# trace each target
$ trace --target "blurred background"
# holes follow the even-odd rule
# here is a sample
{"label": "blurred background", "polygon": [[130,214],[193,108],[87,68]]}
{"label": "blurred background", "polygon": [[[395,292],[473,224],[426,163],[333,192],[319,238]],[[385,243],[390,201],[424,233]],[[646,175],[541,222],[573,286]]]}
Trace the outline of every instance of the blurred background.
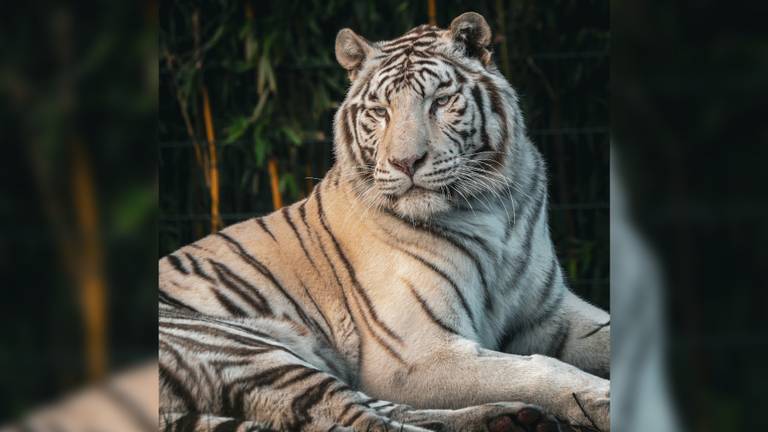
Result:
{"label": "blurred background", "polygon": [[[766,311],[768,304],[768,247],[768,194],[765,164],[768,157],[768,36],[764,18],[768,15],[768,2],[729,1],[617,1],[611,2],[612,43],[611,58],[611,119],[617,166],[625,181],[626,199],[638,231],[646,240],[663,274],[663,314],[668,322],[666,335],[672,384],[680,412],[692,431],[768,430],[768,391],[768,323]],[[614,320],[634,328],[634,315],[613,316]],[[614,345],[626,335],[613,333]],[[648,345],[649,339],[635,343]]]}
{"label": "blurred background", "polygon": [[[768,39],[765,26],[768,2],[627,0],[610,2],[610,22],[607,2],[538,0],[460,2],[437,0],[431,14],[428,0],[408,2],[327,1],[237,2],[118,2],[66,5],[34,0],[14,4],[0,19],[0,126],[3,148],[0,190],[0,268],[4,277],[0,315],[0,424],[157,354],[156,259],[179,246],[247,216],[262,214],[300,198],[311,186],[306,177],[322,177],[330,161],[330,117],[347,84],[331,53],[336,30],[347,25],[371,39],[391,38],[431,18],[442,27],[463,10],[474,9],[486,16],[497,37],[494,44],[496,62],[521,95],[532,138],[550,163],[553,234],[574,289],[601,305],[608,304],[608,124],[616,164],[612,170],[622,174],[628,211],[660,273],[641,273],[635,292],[661,288],[658,304],[641,295],[628,304],[656,310],[661,318],[651,335],[614,332],[614,340],[643,348],[659,338],[667,341],[671,388],[686,426],[695,431],[766,430],[768,334],[766,330],[768,207],[764,161],[768,159]],[[639,404],[630,381],[613,401]],[[636,315],[613,315],[614,325],[638,329]]]}
{"label": "blurred background", "polygon": [[109,373],[157,355],[157,186],[155,137],[157,133],[157,7],[151,2],[116,2],[79,6],[32,1],[19,3],[0,18],[0,134],[3,150],[0,193],[0,219],[4,226],[0,243],[0,270],[4,278],[0,309],[0,425],[85,384],[100,383]]}
{"label": "blurred background", "polygon": [[529,133],[549,164],[551,192],[550,223],[560,259],[575,290],[606,309],[609,305],[608,278],[608,225],[609,119],[608,92],[609,10],[607,1],[471,1],[428,1],[281,0],[214,2],[178,1],[160,3],[159,184],[159,255],[164,255],[229,224],[270,212],[306,196],[332,165],[332,118],[349,85],[345,71],[336,63],[333,47],[337,31],[348,26],[371,41],[393,39],[415,26],[430,22],[446,28],[457,15],[472,9],[484,15],[494,31],[493,51],[500,70],[520,93]]}

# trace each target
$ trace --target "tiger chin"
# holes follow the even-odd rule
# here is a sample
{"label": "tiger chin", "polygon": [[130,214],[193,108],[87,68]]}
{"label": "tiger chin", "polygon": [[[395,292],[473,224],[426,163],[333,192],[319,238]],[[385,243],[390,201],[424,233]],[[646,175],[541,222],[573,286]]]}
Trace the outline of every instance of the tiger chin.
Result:
{"label": "tiger chin", "polygon": [[159,261],[161,418],[165,427],[201,430],[242,427],[260,430],[555,431],[559,424],[609,431],[610,315],[574,295],[568,288],[547,227],[547,186],[545,161],[527,136],[516,93],[495,66],[490,52],[491,31],[483,16],[470,12],[455,18],[447,29],[422,25],[391,41],[371,42],[347,28],[337,33],[335,56],[350,77],[350,88],[334,119],[334,165],[309,197],[269,215],[235,224],[173,252]]}
{"label": "tiger chin", "polygon": [[399,215],[404,218],[423,222],[428,221],[431,217],[448,212],[452,208],[448,199],[437,192],[414,187],[407,192],[402,196],[394,199],[393,209]]}

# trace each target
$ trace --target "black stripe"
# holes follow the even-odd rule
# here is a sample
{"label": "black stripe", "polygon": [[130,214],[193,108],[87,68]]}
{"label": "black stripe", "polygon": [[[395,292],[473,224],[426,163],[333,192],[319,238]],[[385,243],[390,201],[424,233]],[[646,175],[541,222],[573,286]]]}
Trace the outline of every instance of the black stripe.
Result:
{"label": "black stripe", "polygon": [[[189,351],[202,351],[216,353],[223,353],[228,355],[245,357],[260,354],[282,348],[265,343],[262,345],[270,347],[268,348],[256,347],[256,342],[249,342],[247,347],[238,347],[230,345],[211,344],[187,337],[171,333],[163,329],[158,330],[160,341],[168,341],[169,346],[173,346],[169,344],[175,344]],[[232,340],[228,341],[231,345]]]}
{"label": "black stripe", "polygon": [[[336,252],[344,265],[356,291],[363,300],[374,322],[391,337],[397,341],[402,343],[402,338],[393,331],[383,322],[382,322],[374,308],[370,299],[360,284],[356,276],[355,270],[344,253],[338,241],[327,223],[322,204],[322,199],[320,189],[318,189],[317,197],[318,199],[318,212],[321,224],[332,241]],[[395,352],[388,344],[383,344],[391,353],[395,354]],[[395,355],[398,359],[403,360],[399,355]],[[364,312],[363,317],[367,322],[367,320]]]}
{"label": "black stripe", "polygon": [[190,392],[184,385],[179,378],[174,375],[170,370],[161,364],[159,366],[159,373],[161,381],[161,386],[164,384],[180,399],[188,411],[197,411],[197,404],[195,399]]}
{"label": "black stripe", "polygon": [[[529,331],[538,324],[551,316],[559,305],[563,297],[562,294],[553,306],[546,309],[536,317],[529,321],[509,320],[505,326],[499,343],[499,349],[502,350],[508,346],[516,337]],[[543,307],[543,303],[547,300],[555,284],[555,274],[559,269],[556,258],[552,258],[552,262],[544,280],[544,289],[535,303]]]}
{"label": "black stripe", "polygon": [[558,280],[557,276],[559,275],[560,269],[558,262],[556,257],[553,257],[550,269],[547,274],[547,277],[545,281],[544,290],[541,292],[539,304],[542,305],[549,300],[555,285]]}
{"label": "black stripe", "polygon": [[[384,239],[380,239],[391,247],[415,259],[447,281],[454,291],[459,299],[472,325],[472,329],[476,331],[474,320],[474,316],[463,294],[459,288],[457,283],[445,272],[424,258],[409,251],[391,242]],[[468,257],[473,257],[464,247],[449,241],[450,243],[466,253]],[[481,271],[480,272],[482,281],[485,281]],[[394,217],[398,220],[404,223],[406,223],[395,216]]]}
{"label": "black stripe", "polygon": [[480,279],[483,290],[484,302],[485,307],[489,309],[491,300],[490,289],[486,277],[485,272],[478,257],[474,254],[463,244],[452,236],[462,237],[475,242],[490,256],[494,256],[486,242],[482,239],[476,236],[472,236],[462,233],[433,225],[416,224],[412,225],[403,220],[391,212],[386,212],[391,216],[405,226],[412,228],[417,228],[441,239],[447,242],[464,254],[469,259],[473,262]]}
{"label": "black stripe", "polygon": [[282,389],[301,381],[302,381],[321,372],[317,370],[311,369],[306,369],[306,370],[297,374],[293,377],[276,386],[273,387],[273,389]]}
{"label": "black stripe", "polygon": [[520,328],[521,333],[529,331],[536,326],[544,322],[549,320],[560,307],[565,297],[565,291],[560,291],[553,301],[548,301],[550,298],[555,286],[560,278],[556,277],[560,274],[560,268],[556,258],[553,258],[551,267],[548,273],[545,282],[544,288],[539,297],[537,304],[541,305],[540,309],[540,313],[529,321],[524,323]]}
{"label": "black stripe", "polygon": [[359,151],[361,159],[360,163],[363,165],[372,163],[370,156],[363,147],[362,142],[359,135],[358,128],[358,123],[357,119],[358,113],[361,108],[356,104],[350,104],[348,112],[349,114],[349,119],[352,125],[352,131],[354,138],[354,142]]}
{"label": "black stripe", "polygon": [[[292,219],[288,211],[283,211],[283,215],[294,233],[306,258],[310,263],[319,279],[321,278],[321,274],[316,264],[309,254],[303,239]],[[329,332],[334,336],[333,341],[334,341],[333,345],[335,346],[335,335],[333,335],[333,329],[328,319],[304,284],[300,281],[302,287],[308,297],[323,320]],[[307,201],[303,201],[299,207],[299,210],[305,226],[309,234],[309,229],[306,223],[306,218],[304,206]],[[330,343],[331,339],[327,333],[320,328],[319,329]]]}
{"label": "black stripe", "polygon": [[260,371],[254,374],[237,378],[230,383],[233,384],[246,384],[245,388],[248,392],[258,387],[271,386],[288,374],[296,370],[304,369],[304,366],[293,364],[286,364],[269,369]]}
{"label": "black stripe", "polygon": [[233,272],[229,267],[222,263],[209,259],[209,261],[222,284],[236,294],[241,299],[250,305],[255,311],[261,315],[274,315],[265,297],[260,293],[256,287]]}
{"label": "black stripe", "polygon": [[[300,281],[300,285],[312,303],[325,324],[327,328],[330,335],[320,326],[315,319],[312,319],[312,323],[314,323],[315,327],[320,331],[322,336],[333,346],[336,347],[335,333],[333,333],[333,329],[328,319],[311,294],[303,282]],[[333,339],[330,337],[333,336]]]}
{"label": "black stripe", "polygon": [[370,81],[372,76],[377,70],[373,69],[364,77],[359,77],[361,78],[355,81],[359,83],[360,81],[361,85],[355,87],[353,84],[353,88],[348,97],[347,100],[351,100],[356,98],[360,94],[366,94],[370,85]]}
{"label": "black stripe", "polygon": [[398,248],[399,250],[420,262],[422,264],[433,272],[442,277],[452,288],[459,300],[469,319],[473,329],[476,333],[476,329],[474,319],[474,315],[471,310],[466,299],[455,281],[445,272],[432,263],[422,257],[404,249]]}
{"label": "black stripe", "polygon": [[269,334],[257,330],[251,326],[242,325],[227,319],[218,319],[207,315],[205,316],[185,317],[183,316],[179,318],[182,319],[205,322],[236,330],[259,338],[264,338],[269,340],[273,340],[273,337]]}
{"label": "black stripe", "polygon": [[[284,218],[292,230],[295,236],[298,241],[306,259],[307,259],[312,267],[319,276],[320,274],[315,262],[310,255],[307,249],[303,239],[300,234],[287,209],[287,207],[283,207],[281,212]],[[304,223],[306,227],[306,222],[304,206],[305,203],[302,203],[299,208],[299,210],[302,215],[302,219],[304,219]]]}
{"label": "black stripe", "polygon": [[344,105],[338,115],[338,122],[343,141],[341,144],[341,146],[345,151],[350,162],[355,161],[359,162],[352,151],[351,147],[354,143],[351,131],[347,122],[347,107]]}
{"label": "black stripe", "polygon": [[341,392],[356,391],[352,389],[352,388],[345,384],[340,381],[339,380],[336,387],[327,392],[326,396],[327,398],[331,398],[338,393]]}
{"label": "black stripe", "polygon": [[610,319],[608,322],[601,324],[600,323],[597,327],[586,334],[580,337],[580,339],[584,339],[589,337],[597,333],[597,332],[610,325]]}
{"label": "black stripe", "polygon": [[564,292],[553,302],[548,307],[544,308],[544,304],[548,299],[557,281],[556,275],[559,271],[559,267],[556,258],[553,257],[551,265],[544,280],[543,289],[536,304],[541,305],[543,312],[530,320],[521,322],[521,321],[510,320],[505,326],[499,344],[499,349],[503,350],[512,342],[514,338],[529,331],[539,324],[550,318],[559,307],[564,297]]}
{"label": "black stripe", "polygon": [[348,427],[352,425],[357,419],[365,413],[364,409],[360,409],[348,419],[342,422],[342,426]]}
{"label": "black stripe", "polygon": [[178,419],[173,423],[174,427],[174,432],[185,432],[194,431],[197,424],[200,418],[199,414],[192,412],[190,412]]}
{"label": "black stripe", "polygon": [[[176,364],[175,370],[178,372],[182,372],[186,374],[194,381],[198,381],[198,376],[196,372],[185,360],[177,349],[165,340],[158,335],[158,353],[160,354],[164,353],[172,356]],[[215,388],[215,385],[213,381],[205,368],[202,368],[209,389]],[[200,383],[201,387],[198,388],[198,392],[202,392],[202,383]]]}
{"label": "black stripe", "polygon": [[482,74],[479,81],[485,85],[489,96],[491,107],[491,111],[498,116],[501,132],[500,143],[496,158],[502,157],[506,149],[508,134],[508,130],[506,114],[502,100],[497,87],[490,78]]}
{"label": "black stripe", "polygon": [[433,234],[437,235],[450,242],[456,247],[461,249],[469,255],[471,255],[467,249],[460,246],[460,242],[456,241],[456,237],[464,241],[476,244],[487,256],[495,258],[496,255],[493,249],[489,244],[487,240],[477,235],[469,234],[454,230],[442,225],[427,225],[417,223],[416,227],[420,228]]}
{"label": "black stripe", "polygon": [[[292,411],[296,416],[300,426],[311,422],[311,417],[308,412],[322,399],[328,390],[328,387],[338,381],[332,377],[328,377],[313,386],[310,386],[306,392],[294,399],[291,405]],[[296,430],[300,430],[300,427],[295,429]]]}
{"label": "black stripe", "polygon": [[159,302],[182,309],[190,311],[195,313],[199,313],[198,310],[188,305],[181,301],[174,298],[168,294],[161,290],[159,290],[158,293]]}
{"label": "black stripe", "polygon": [[[355,325],[355,331],[359,339],[359,329],[358,331],[359,324],[355,315],[351,311],[346,293],[335,265],[331,260],[318,234],[310,230],[308,225],[304,206],[302,204],[299,209],[304,225],[306,226],[309,233],[314,235],[321,251],[322,255],[330,268],[335,281],[341,292],[344,306],[347,313],[352,319]],[[358,364],[362,360],[361,356],[358,356]],[[317,194],[319,194],[320,187],[315,189]]]}
{"label": "black stripe", "polygon": [[463,142],[458,139],[454,137],[449,133],[445,132],[444,135],[449,138],[449,140],[456,144],[457,150],[457,151],[461,151],[461,150],[463,147]]}
{"label": "black stripe", "polygon": [[[427,33],[419,34],[411,36],[404,36],[389,42],[381,47],[381,51],[388,54],[393,55],[392,53],[411,47],[416,43],[420,43],[423,45],[429,45],[435,42],[436,38],[436,32],[429,32]],[[420,39],[426,39],[421,41]]]}
{"label": "black stripe", "polygon": [[471,93],[479,112],[481,119],[481,124],[480,129],[482,146],[476,152],[491,151],[490,140],[487,133],[486,126],[486,120],[482,94],[480,87],[476,85],[472,88]]}
{"label": "black stripe", "polygon": [[[194,331],[225,339],[245,345],[245,347],[232,347],[215,345],[201,342],[170,333],[164,332],[163,333],[176,339],[213,352],[217,352],[217,350],[225,351],[234,355],[248,356],[262,353],[268,351],[260,347],[265,347],[269,350],[277,350],[285,352],[305,362],[305,360],[288,347],[276,344],[277,342],[269,335],[253,331],[249,332],[258,337],[267,339],[268,340],[256,339],[226,332],[220,329],[212,327],[208,327],[201,324],[191,324],[176,322],[161,322],[160,327],[166,327],[175,328],[183,330]],[[228,324],[217,320],[212,321],[226,326]],[[240,326],[231,326],[236,328]]]}
{"label": "black stripe", "polygon": [[210,360],[208,363],[217,373],[220,376],[223,370],[234,367],[253,366],[253,359],[249,358],[242,358],[240,359],[218,359]]}
{"label": "black stripe", "polygon": [[[524,201],[520,203],[520,209],[522,213],[527,209],[529,204],[532,199],[541,199],[542,195],[546,195],[546,190],[539,191],[540,185],[544,180],[545,174],[542,165],[543,161],[538,157],[534,157],[535,165],[533,169],[533,177],[530,181],[529,187],[523,197]],[[505,232],[504,241],[505,245],[508,242],[514,228],[513,219],[507,226]],[[533,208],[538,208],[540,203],[537,201]]]}
{"label": "black stripe", "polygon": [[294,309],[302,319],[306,318],[306,315],[304,311],[294,298],[286,291],[269,269],[252,255],[248,253],[240,243],[231,237],[222,232],[218,232],[215,234],[225,239],[230,245],[230,247],[234,248],[240,257],[270,281],[292,305]]}
{"label": "black stripe", "polygon": [[566,343],[570,334],[571,329],[571,325],[569,321],[564,321],[561,325],[559,330],[554,339],[553,337],[553,347],[550,351],[554,358],[562,359],[563,354]]}
{"label": "black stripe", "polygon": [[243,423],[238,420],[234,419],[230,419],[217,425],[211,432],[236,432],[238,427]]}
{"label": "black stripe", "polygon": [[486,254],[492,257],[496,255],[491,252],[490,247],[486,244],[484,239],[480,239],[476,236],[466,236],[465,234],[453,231],[454,232],[446,230],[442,238],[450,243],[459,250],[472,261],[480,278],[481,284],[483,289],[484,303],[485,308],[489,309],[491,305],[491,300],[490,289],[486,277],[486,273],[484,270],[478,257],[474,254],[466,247],[462,243],[451,238],[451,234],[455,235],[464,236],[472,241],[473,240],[481,247]]}
{"label": "black stripe", "polygon": [[350,402],[346,402],[343,406],[344,407],[341,412],[337,415],[334,417],[337,419],[343,419],[350,410],[357,405],[357,402],[353,401],[348,401]]}
{"label": "black stripe", "polygon": [[266,224],[263,218],[255,218],[255,219],[258,224],[273,240],[273,241],[277,242],[277,240]]}
{"label": "black stripe", "polygon": [[170,254],[166,256],[166,257],[168,261],[175,270],[185,275],[189,274],[188,270],[184,267],[180,259],[174,255]]}
{"label": "black stripe", "polygon": [[[505,292],[516,287],[530,265],[532,257],[531,249],[533,248],[532,240],[535,229],[542,217],[542,213],[544,206],[545,198],[546,194],[542,193],[536,205],[536,207],[529,221],[523,244],[521,245],[521,249],[517,254],[517,259],[518,263],[507,287]],[[522,261],[519,259],[522,255]]]}
{"label": "black stripe", "polygon": [[217,300],[231,315],[236,316],[247,316],[248,314],[242,309],[232,302],[231,300],[221,293],[214,287],[209,287]]}
{"label": "black stripe", "polygon": [[356,290],[362,297],[373,319],[389,336],[402,343],[402,338],[396,334],[384,323],[380,319],[372,304],[370,299],[358,281],[354,268],[344,253],[338,241],[328,225],[322,204],[322,196],[318,188],[318,211],[321,224],[331,240],[337,254],[340,258],[345,267]]}
{"label": "black stripe", "polygon": [[185,252],[185,255],[192,265],[193,271],[196,275],[212,283],[216,283],[215,279],[205,272],[199,262],[195,257],[190,254]]}
{"label": "black stripe", "polygon": [[454,334],[459,335],[459,332],[443,322],[443,321],[439,319],[429,307],[427,303],[418,293],[410,282],[404,279],[402,280],[410,290],[413,295],[421,305],[424,311],[434,323],[444,330],[450,333]]}

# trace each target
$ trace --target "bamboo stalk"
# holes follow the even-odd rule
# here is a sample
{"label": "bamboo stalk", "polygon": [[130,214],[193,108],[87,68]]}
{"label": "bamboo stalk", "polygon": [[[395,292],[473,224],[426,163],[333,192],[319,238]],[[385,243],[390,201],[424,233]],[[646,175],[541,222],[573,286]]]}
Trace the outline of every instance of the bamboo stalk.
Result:
{"label": "bamboo stalk", "polygon": [[208,164],[210,183],[209,190],[211,202],[211,232],[216,232],[220,229],[222,225],[220,217],[219,204],[219,174],[217,160],[217,152],[214,129],[209,98],[206,86],[202,85],[204,117],[204,121],[208,146]]}
{"label": "bamboo stalk", "polygon": [[435,26],[437,25],[436,16],[436,0],[428,0],[428,21],[430,25]]}
{"label": "bamboo stalk", "polygon": [[76,217],[81,239],[80,254],[77,258],[76,268],[73,269],[78,287],[80,304],[84,322],[86,351],[86,367],[89,380],[94,381],[102,379],[105,375],[107,367],[106,332],[107,325],[106,302],[106,285],[103,273],[103,254],[99,232],[98,215],[93,187],[92,175],[84,148],[77,143],[74,147],[72,182]]}
{"label": "bamboo stalk", "polygon": [[191,119],[189,115],[187,102],[183,96],[180,89],[181,87],[176,76],[176,69],[174,65],[175,61],[171,53],[166,50],[164,54],[167,66],[170,72],[172,83],[179,107],[180,113],[184,122],[187,133],[193,145],[195,159],[200,169],[203,173],[206,187],[210,187],[210,182],[208,166],[208,161],[202,150],[202,146],[198,139]]}
{"label": "bamboo stalk", "polygon": [[273,208],[276,210],[282,208],[282,198],[279,189],[278,162],[277,164],[277,158],[271,157],[268,162],[268,171],[269,175],[273,202]]}

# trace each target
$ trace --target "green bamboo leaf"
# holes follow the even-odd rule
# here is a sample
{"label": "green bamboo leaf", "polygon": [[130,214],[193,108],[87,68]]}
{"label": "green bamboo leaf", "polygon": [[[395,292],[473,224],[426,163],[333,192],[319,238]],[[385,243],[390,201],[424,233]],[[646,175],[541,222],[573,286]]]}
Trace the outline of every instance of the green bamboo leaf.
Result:
{"label": "green bamboo leaf", "polygon": [[268,73],[267,79],[268,77],[269,86],[270,90],[274,93],[277,93],[277,85],[275,77],[273,68],[272,68],[271,64],[268,63],[268,69],[267,73]]}
{"label": "green bamboo leaf", "polygon": [[204,52],[210,49],[215,46],[215,45],[224,34],[225,26],[222,25],[216,29],[216,31],[212,37],[202,46],[202,51]]}
{"label": "green bamboo leaf", "polygon": [[245,58],[247,63],[253,64],[258,55],[258,40],[253,37],[249,35],[245,40]]}
{"label": "green bamboo leaf", "polygon": [[258,125],[260,126],[254,128],[253,134],[254,146],[254,159],[257,167],[261,169],[264,165],[269,148],[269,142],[267,141],[262,133],[262,125]]}
{"label": "green bamboo leaf", "polygon": [[284,194],[287,192],[290,198],[294,201],[299,195],[299,187],[295,177],[292,173],[288,172],[283,174],[279,182],[279,190]]}
{"label": "green bamboo leaf", "polygon": [[112,225],[118,235],[134,234],[141,224],[152,212],[155,207],[157,198],[154,188],[137,187],[125,191],[118,195],[111,210]]}
{"label": "green bamboo leaf", "polygon": [[258,120],[262,113],[262,112],[266,105],[266,103],[268,99],[268,94],[264,93],[259,96],[259,100],[251,116],[251,121],[255,121]]}
{"label": "green bamboo leaf", "polygon": [[260,96],[264,93],[264,89],[265,85],[267,71],[266,64],[267,61],[265,55],[262,56],[259,62],[257,77],[257,92]]}
{"label": "green bamboo leaf", "polygon": [[239,139],[247,130],[251,123],[248,118],[241,116],[234,119],[226,129],[227,135],[225,139],[224,144],[230,144],[234,142]]}
{"label": "green bamboo leaf", "polygon": [[294,145],[300,145],[302,142],[301,136],[299,132],[287,126],[282,126],[281,130],[290,143]]}

